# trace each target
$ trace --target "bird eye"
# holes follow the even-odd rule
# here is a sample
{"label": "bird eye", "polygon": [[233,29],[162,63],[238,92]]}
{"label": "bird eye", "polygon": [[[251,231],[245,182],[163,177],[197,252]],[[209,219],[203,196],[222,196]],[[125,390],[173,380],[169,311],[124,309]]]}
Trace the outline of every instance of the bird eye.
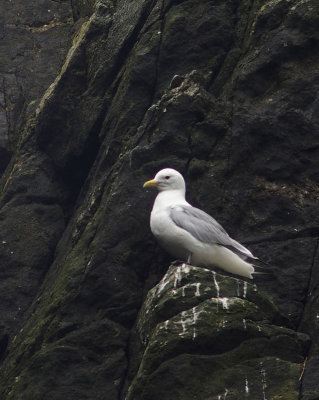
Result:
{"label": "bird eye", "polygon": [[167,180],[170,179],[170,176],[165,176],[166,181]]}

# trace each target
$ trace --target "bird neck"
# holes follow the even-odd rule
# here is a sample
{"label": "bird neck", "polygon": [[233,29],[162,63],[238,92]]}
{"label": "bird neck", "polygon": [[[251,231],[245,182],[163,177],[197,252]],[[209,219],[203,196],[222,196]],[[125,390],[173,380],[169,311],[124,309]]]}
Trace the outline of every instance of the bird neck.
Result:
{"label": "bird neck", "polygon": [[188,204],[185,199],[185,191],[178,189],[180,190],[171,190],[163,191],[159,192],[155,200],[153,209],[154,208],[160,208],[178,204]]}

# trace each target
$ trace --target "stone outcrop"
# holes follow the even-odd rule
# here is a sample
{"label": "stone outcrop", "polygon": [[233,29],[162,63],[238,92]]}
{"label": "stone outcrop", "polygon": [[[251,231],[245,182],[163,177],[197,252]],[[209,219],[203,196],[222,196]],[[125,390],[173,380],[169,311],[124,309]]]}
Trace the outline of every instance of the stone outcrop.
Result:
{"label": "stone outcrop", "polygon": [[[170,393],[187,398],[181,387],[186,384],[189,395],[199,399],[252,398],[314,400],[319,397],[318,368],[319,357],[318,304],[319,167],[318,114],[318,41],[319,5],[317,0],[189,0],[179,1],[129,0],[66,1],[6,2],[0,8],[3,23],[1,52],[0,113],[0,169],[2,173],[0,192],[0,346],[1,360],[0,397],[5,400],[80,399],[143,399],[170,398]],[[213,215],[234,236],[268,264],[269,275],[257,275],[253,285],[195,268],[177,275],[178,267],[165,272],[171,260],[153,241],[147,222],[155,193],[144,192],[141,185],[162,167],[175,167],[186,176],[189,201]]]}
{"label": "stone outcrop", "polygon": [[3,1],[0,5],[1,42],[0,53],[1,57],[0,72],[0,172],[2,173],[7,165],[19,139],[18,134],[19,130],[25,123],[26,119],[35,109],[40,98],[56,76],[57,70],[61,68],[64,59],[71,42],[74,31],[71,2],[58,2],[47,0],[27,3],[22,0],[15,1]]}
{"label": "stone outcrop", "polygon": [[[216,399],[257,399],[275,398],[298,399],[300,377],[303,372],[303,363],[308,350],[308,336],[282,326],[283,321],[277,309],[258,291],[256,286],[241,280],[223,276],[209,270],[183,264],[179,266],[172,266],[160,282],[148,294],[139,314],[133,336],[130,357],[134,361],[128,376],[133,380],[128,390],[127,400],[166,399]],[[140,360],[139,368],[136,372],[136,363]]]}

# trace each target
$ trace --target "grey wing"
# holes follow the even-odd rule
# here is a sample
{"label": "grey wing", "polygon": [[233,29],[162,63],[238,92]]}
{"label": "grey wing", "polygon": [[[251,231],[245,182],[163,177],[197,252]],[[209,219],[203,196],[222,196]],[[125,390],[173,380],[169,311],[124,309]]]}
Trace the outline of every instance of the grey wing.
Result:
{"label": "grey wing", "polygon": [[175,224],[181,228],[187,231],[198,240],[205,243],[215,243],[226,247],[238,254],[239,256],[255,258],[250,251],[229,236],[223,227],[212,217],[200,209],[190,206],[179,205],[177,206],[172,206],[170,210],[170,217]]}

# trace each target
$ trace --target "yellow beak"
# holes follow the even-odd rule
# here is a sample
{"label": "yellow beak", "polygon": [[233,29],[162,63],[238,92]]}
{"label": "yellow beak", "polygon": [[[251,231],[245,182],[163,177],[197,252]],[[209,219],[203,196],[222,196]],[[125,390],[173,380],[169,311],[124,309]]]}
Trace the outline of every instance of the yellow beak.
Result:
{"label": "yellow beak", "polygon": [[159,185],[159,182],[158,182],[153,179],[152,180],[146,181],[143,186],[143,188],[150,187],[155,187]]}

